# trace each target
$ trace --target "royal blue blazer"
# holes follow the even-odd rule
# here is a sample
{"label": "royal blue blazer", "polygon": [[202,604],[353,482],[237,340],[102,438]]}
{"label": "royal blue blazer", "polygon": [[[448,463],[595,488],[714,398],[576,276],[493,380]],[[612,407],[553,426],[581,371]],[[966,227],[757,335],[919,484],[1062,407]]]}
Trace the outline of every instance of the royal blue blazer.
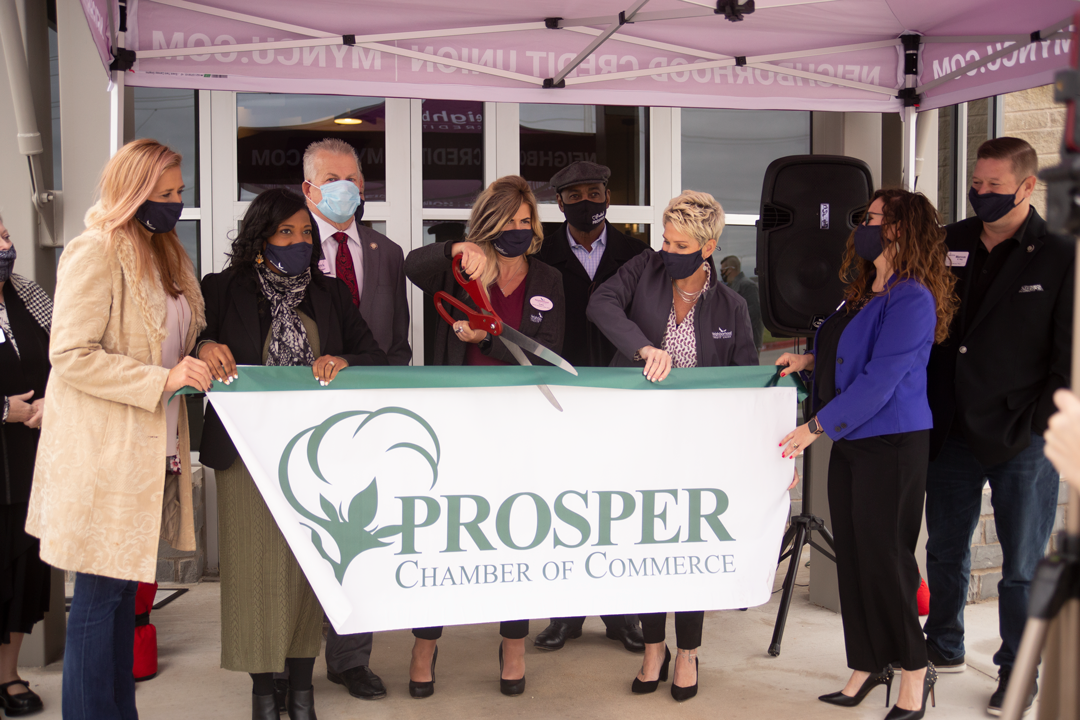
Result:
{"label": "royal blue blazer", "polygon": [[[887,293],[872,298],[847,326],[841,335],[837,349],[836,396],[816,413],[821,426],[833,440],[862,438],[929,429],[933,423],[927,396],[926,370],[937,322],[935,301],[929,290],[918,281],[906,279],[895,282]],[[813,393],[815,407],[821,406],[815,386]]]}

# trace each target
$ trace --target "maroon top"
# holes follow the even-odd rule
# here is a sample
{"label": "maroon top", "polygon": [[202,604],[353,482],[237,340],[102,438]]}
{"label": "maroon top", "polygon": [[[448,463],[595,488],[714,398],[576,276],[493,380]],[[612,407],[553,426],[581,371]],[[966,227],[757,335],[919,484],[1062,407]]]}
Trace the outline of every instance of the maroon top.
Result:
{"label": "maroon top", "polygon": [[[504,324],[516,330],[520,329],[525,297],[526,276],[509,296],[504,296],[497,283],[492,285],[489,291],[492,308]],[[465,365],[474,366],[498,366],[510,364],[503,361],[492,358],[481,351],[478,343],[469,343],[466,348]]]}

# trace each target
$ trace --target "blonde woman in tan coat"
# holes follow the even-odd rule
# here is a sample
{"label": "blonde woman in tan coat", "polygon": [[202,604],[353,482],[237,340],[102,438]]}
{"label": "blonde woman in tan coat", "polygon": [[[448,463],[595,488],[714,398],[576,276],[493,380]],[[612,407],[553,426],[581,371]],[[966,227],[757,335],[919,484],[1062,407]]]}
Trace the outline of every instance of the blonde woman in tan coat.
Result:
{"label": "blonde woman in tan coat", "polygon": [[52,566],[77,571],[65,649],[62,708],[65,720],[137,719],[132,672],[136,582],[154,582],[159,536],[181,551],[195,549],[188,432],[184,402],[168,398],[185,385],[207,390],[213,380],[205,363],[187,356],[205,322],[201,289],[174,230],[182,208],[180,156],[154,140],[139,140],[122,147],[107,164],[100,182],[100,201],[86,215],[86,231],[66,246],[60,260],[49,355],[52,365],[26,530],[41,539],[41,557]]}

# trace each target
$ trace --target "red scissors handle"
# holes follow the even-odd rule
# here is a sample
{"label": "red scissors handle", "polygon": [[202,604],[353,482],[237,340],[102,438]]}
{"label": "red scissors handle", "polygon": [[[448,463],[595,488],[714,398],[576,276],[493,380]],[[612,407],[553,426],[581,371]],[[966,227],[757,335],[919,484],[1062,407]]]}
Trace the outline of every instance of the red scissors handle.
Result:
{"label": "red scissors handle", "polygon": [[502,334],[503,327],[500,319],[494,311],[486,294],[483,290],[478,280],[466,278],[460,267],[460,260],[456,257],[453,262],[453,271],[456,281],[463,287],[480,311],[469,307],[445,291],[437,291],[434,296],[435,307],[442,318],[451,326],[456,322],[444,305],[445,302],[464,314],[472,329],[483,330],[494,336],[498,336]]}

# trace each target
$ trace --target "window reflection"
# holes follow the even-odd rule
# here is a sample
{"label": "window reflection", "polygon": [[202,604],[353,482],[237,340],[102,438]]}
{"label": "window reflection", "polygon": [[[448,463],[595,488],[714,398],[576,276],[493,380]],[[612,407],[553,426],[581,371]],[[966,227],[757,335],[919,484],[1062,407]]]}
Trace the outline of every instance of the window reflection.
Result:
{"label": "window reflection", "polygon": [[201,277],[199,244],[200,232],[200,222],[196,220],[182,220],[177,223],[176,228],[178,239],[191,260],[195,270],[195,274],[197,278]]}
{"label": "window reflection", "polygon": [[252,199],[264,190],[272,187],[287,186],[300,193],[303,180],[302,157],[308,145],[324,138],[337,137],[351,145],[357,150],[365,182],[364,195],[367,202],[385,201],[385,153],[385,99],[379,98],[337,96],[240,93],[237,97],[237,125],[238,199],[242,201]]}
{"label": "window reflection", "polygon": [[484,185],[483,122],[483,102],[424,100],[421,113],[422,141],[423,208],[470,208]]}
{"label": "window reflection", "polygon": [[521,104],[520,109],[520,173],[529,182],[540,203],[556,203],[555,192],[549,186],[550,178],[562,168],[576,161],[586,160],[608,166],[612,172],[609,184],[613,205],[649,205],[649,139],[648,108],[639,107]]}
{"label": "window reflection", "polygon": [[779,157],[810,153],[810,113],[798,111],[772,111],[683,109],[681,114],[682,136],[682,188],[709,192],[720,202],[726,213],[755,214],[760,212],[762,182],[768,165]]}
{"label": "window reflection", "polygon": [[183,199],[187,207],[198,207],[200,203],[198,182],[199,176],[198,132],[198,92],[194,90],[134,87],[128,90],[133,93],[134,109],[133,139],[151,138],[168,146],[183,156],[182,169],[183,182],[186,188]]}

